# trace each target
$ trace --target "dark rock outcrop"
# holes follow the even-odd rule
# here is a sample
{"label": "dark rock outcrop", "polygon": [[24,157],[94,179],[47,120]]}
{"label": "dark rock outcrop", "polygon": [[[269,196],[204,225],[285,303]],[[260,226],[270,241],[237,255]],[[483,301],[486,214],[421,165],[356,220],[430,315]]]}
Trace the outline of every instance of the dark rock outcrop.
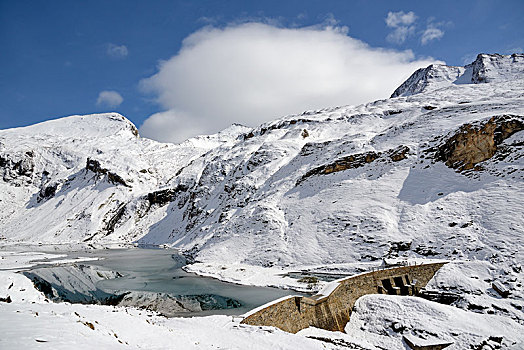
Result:
{"label": "dark rock outcrop", "polygon": [[86,164],[86,169],[95,173],[98,174],[107,176],[108,181],[114,184],[119,184],[128,187],[130,187],[121,176],[108,170],[109,169],[102,168],[99,161],[92,159],[88,158]]}
{"label": "dark rock outcrop", "polygon": [[44,187],[39,191],[37,199],[37,202],[42,202],[40,201],[46,200],[54,196],[56,193],[60,185],[59,183],[52,183]]}
{"label": "dark rock outcrop", "polygon": [[23,153],[9,154],[0,154],[0,173],[2,178],[5,182],[12,183],[16,185],[22,185],[15,180],[22,180],[30,182],[34,173],[35,164],[34,157],[35,156],[33,151],[28,151]]}
{"label": "dark rock outcrop", "polygon": [[175,200],[178,194],[182,192],[186,192],[189,188],[189,186],[182,184],[180,184],[174,188],[170,188],[157,191],[153,192],[147,194],[147,199],[150,205],[156,205],[163,206]]}
{"label": "dark rock outcrop", "polygon": [[388,157],[393,161],[396,162],[406,159],[408,154],[410,150],[409,147],[405,146],[399,146],[398,148],[390,150],[386,152]]}
{"label": "dark rock outcrop", "polygon": [[0,297],[0,302],[11,303],[12,301],[11,297],[8,294],[8,296],[4,298],[2,297]]}
{"label": "dark rock outcrop", "polygon": [[[255,136],[259,136],[263,135],[272,130],[282,129],[287,128],[292,125],[308,123],[313,123],[318,122],[312,119],[302,118],[298,118],[296,119],[280,121],[279,123],[265,124],[264,125],[247,133],[242,136],[243,140],[249,139]],[[305,112],[301,115],[315,114],[312,111],[312,113]]]}
{"label": "dark rock outcrop", "polygon": [[371,151],[347,156],[336,160],[332,163],[326,164],[310,170],[296,182],[299,184],[309,177],[316,175],[325,175],[336,172],[363,167],[365,164],[371,163],[380,158],[384,160],[390,160],[396,162],[406,159],[410,149],[406,146],[402,145],[396,148],[388,150],[384,152],[377,152]]}
{"label": "dark rock outcrop", "polygon": [[124,215],[126,208],[126,204],[124,203],[119,206],[115,213],[108,222],[105,228],[105,230],[107,233],[107,235],[113,233],[116,225]]}

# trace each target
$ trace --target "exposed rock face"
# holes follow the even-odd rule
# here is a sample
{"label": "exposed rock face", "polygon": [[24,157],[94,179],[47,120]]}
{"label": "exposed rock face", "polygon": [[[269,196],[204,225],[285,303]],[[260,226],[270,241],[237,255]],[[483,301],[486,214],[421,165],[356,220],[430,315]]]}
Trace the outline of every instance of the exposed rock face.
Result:
{"label": "exposed rock face", "polygon": [[154,205],[156,204],[162,206],[167,204],[175,199],[177,191],[174,189],[163,189],[165,190],[161,190],[150,193],[148,193],[147,198],[150,205]]}
{"label": "exposed rock face", "polygon": [[53,197],[56,193],[58,189],[60,184],[58,183],[54,183],[42,188],[39,193],[37,198],[37,202],[41,202],[43,200]]}
{"label": "exposed rock face", "polygon": [[114,232],[116,224],[118,223],[123,216],[125,212],[126,208],[126,203],[122,204],[117,208],[116,212],[107,223],[105,230],[107,234],[108,235]]}
{"label": "exposed rock face", "polygon": [[408,154],[410,150],[409,147],[405,146],[401,146],[395,149],[391,150],[385,153],[387,153],[387,157],[389,157],[392,161],[397,162],[406,159]]}
{"label": "exposed rock face", "polygon": [[133,125],[130,126],[131,131],[134,136],[139,137],[139,132],[137,128]]}
{"label": "exposed rock face", "polygon": [[[255,129],[250,131],[242,136],[243,139],[246,140],[256,136],[260,136],[265,134],[273,130],[283,129],[288,127],[291,125],[298,125],[302,124],[315,122],[314,120],[305,118],[300,118],[296,119],[274,122],[266,123]],[[311,111],[306,111],[301,114],[303,116],[315,113]],[[305,138],[306,136],[302,136]]]}
{"label": "exposed rock face", "polygon": [[119,184],[123,185],[127,187],[130,187],[121,176],[115,173],[111,172],[107,169],[101,167],[100,163],[96,160],[88,158],[86,164],[86,169],[91,171],[97,174],[106,175],[109,182],[113,183],[114,184]]}
{"label": "exposed rock face", "polygon": [[476,126],[469,124],[464,125],[438,149],[436,156],[437,160],[443,161],[447,166],[460,171],[472,169],[479,163],[489,159],[495,155],[498,146],[506,139],[515,133],[524,129],[524,125],[523,118],[519,116],[505,115],[493,117],[486,122]]}
{"label": "exposed rock face", "polygon": [[177,198],[178,193],[188,191],[189,187],[183,184],[179,184],[176,188],[170,188],[153,192],[147,194],[147,199],[150,205],[157,205],[162,206],[167,204],[173,201]]}
{"label": "exposed rock face", "polygon": [[372,151],[348,156],[338,159],[332,163],[321,166],[308,171],[297,183],[298,184],[305,180],[305,179],[314,175],[324,175],[349,169],[359,168],[380,158],[388,159],[397,162],[406,159],[409,152],[409,147],[405,146],[400,146],[395,149],[391,149],[385,152],[376,152]]}
{"label": "exposed rock face", "polygon": [[12,183],[19,186],[24,182],[31,182],[34,170],[34,154],[31,150],[21,154],[4,154],[0,155],[0,172],[2,179],[6,182]]}
{"label": "exposed rock face", "polygon": [[367,163],[370,163],[376,160],[381,154],[376,152],[371,151],[371,152],[348,156],[338,160],[331,164],[329,164],[313,170],[314,173],[327,174],[353,168],[358,168],[363,166]]}

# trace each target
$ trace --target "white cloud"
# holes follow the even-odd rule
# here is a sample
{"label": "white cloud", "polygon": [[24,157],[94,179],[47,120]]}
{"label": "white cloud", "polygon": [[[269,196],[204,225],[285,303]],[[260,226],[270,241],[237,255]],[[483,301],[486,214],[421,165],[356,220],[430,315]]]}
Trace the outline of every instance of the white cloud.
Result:
{"label": "white cloud", "polygon": [[426,28],[422,33],[420,39],[422,45],[425,45],[431,41],[440,39],[444,36],[445,32],[443,28],[448,28],[453,26],[453,23],[451,21],[447,21],[435,22],[435,17],[431,17],[427,19],[427,24]]}
{"label": "white cloud", "polygon": [[413,24],[416,21],[417,17],[414,12],[411,11],[407,13],[400,11],[398,12],[389,12],[387,18],[385,19],[387,26],[392,28],[396,28],[400,26],[405,26]]}
{"label": "white cloud", "polygon": [[118,107],[123,101],[123,97],[116,91],[101,91],[98,96],[96,103],[97,106],[109,107],[111,108]]}
{"label": "white cloud", "polygon": [[387,35],[386,40],[389,42],[396,44],[402,44],[407,38],[415,33],[415,27],[413,26],[401,26],[399,27],[398,27]]}
{"label": "white cloud", "polygon": [[438,28],[434,27],[429,27],[422,33],[421,40],[422,45],[424,45],[433,40],[441,39],[444,35],[444,31]]}
{"label": "white cloud", "polygon": [[116,45],[112,43],[111,43],[107,45],[107,49],[106,52],[109,57],[116,59],[122,59],[128,56],[128,50],[126,46],[124,45]]}
{"label": "white cloud", "polygon": [[[197,118],[193,118],[183,112],[171,109],[166,111],[153,114],[147,119],[143,123],[140,128],[140,132],[141,136],[147,137],[164,142],[180,142],[197,135],[208,134],[212,132],[213,130],[206,128],[205,120],[200,120]],[[217,128],[215,131],[219,131]]]}
{"label": "white cloud", "polygon": [[283,28],[261,23],[246,23],[223,28],[205,27],[185,39],[178,54],[160,64],[158,73],[140,83],[145,91],[155,94],[158,102],[166,111],[152,115],[141,126],[140,131],[143,136],[164,141],[180,142],[190,136],[205,133],[214,133],[236,122],[251,126],[291,113],[331,106],[362,103],[389,96],[394,89],[416,69],[434,62],[433,60],[415,60],[412,52],[374,48],[347,35],[347,28],[331,26],[298,28]]}
{"label": "white cloud", "polygon": [[385,20],[387,26],[394,29],[388,34],[386,38],[387,41],[396,44],[400,44],[404,43],[407,38],[415,33],[415,24],[417,17],[414,12],[411,11],[406,13],[402,11],[397,12],[389,12]]}

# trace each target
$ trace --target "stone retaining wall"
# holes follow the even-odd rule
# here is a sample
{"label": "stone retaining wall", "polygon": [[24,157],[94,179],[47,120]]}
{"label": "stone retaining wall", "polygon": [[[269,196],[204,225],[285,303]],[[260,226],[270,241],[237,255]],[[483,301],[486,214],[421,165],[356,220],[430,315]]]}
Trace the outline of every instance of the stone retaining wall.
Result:
{"label": "stone retaining wall", "polygon": [[414,295],[429,282],[434,275],[445,263],[433,263],[429,264],[398,267],[369,272],[346,278],[332,283],[337,283],[329,295],[316,294],[310,297],[293,296],[270,305],[244,318],[241,323],[250,325],[273,326],[291,333],[295,333],[310,326],[333,331],[344,331],[345,326],[349,320],[355,301],[360,297],[367,294],[375,294],[379,293],[401,295]]}

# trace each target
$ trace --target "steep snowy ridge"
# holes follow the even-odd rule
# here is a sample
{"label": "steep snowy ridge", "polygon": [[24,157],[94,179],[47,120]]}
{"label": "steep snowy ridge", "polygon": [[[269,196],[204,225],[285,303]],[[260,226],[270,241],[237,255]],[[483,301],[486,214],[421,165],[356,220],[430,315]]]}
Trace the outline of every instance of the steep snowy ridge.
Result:
{"label": "steep snowy ridge", "polygon": [[425,68],[421,68],[416,71],[400,86],[395,90],[391,96],[392,98],[402,96],[407,96],[442,87],[444,87],[460,79],[465,73],[466,69],[463,67],[458,67],[448,66],[441,64],[433,64]]}
{"label": "steep snowy ridge", "polygon": [[463,67],[448,66],[441,64],[434,64],[427,67],[419,69],[394,91],[391,97],[407,96],[423,92],[427,92],[442,88],[445,88],[452,84],[473,84],[507,81],[514,79],[521,79],[524,74],[524,54],[502,55],[479,54],[474,62]]}
{"label": "steep snowy ridge", "polygon": [[115,113],[98,115],[74,116],[45,122],[31,126],[0,131],[0,170],[2,194],[0,198],[0,218],[3,228],[0,235],[11,235],[22,241],[63,243],[88,241],[98,236],[104,237],[113,233],[117,218],[122,215],[126,204],[166,186],[176,172],[193,160],[218,144],[224,144],[235,139],[241,131],[231,132],[215,141],[188,140],[182,145],[164,144],[139,137],[136,127],[124,117]]}
{"label": "steep snowy ridge", "polygon": [[524,73],[524,54],[520,53],[521,54],[503,55],[496,55],[480,54],[474,62],[466,67],[472,69],[471,83],[485,83],[516,79],[520,79]]}

